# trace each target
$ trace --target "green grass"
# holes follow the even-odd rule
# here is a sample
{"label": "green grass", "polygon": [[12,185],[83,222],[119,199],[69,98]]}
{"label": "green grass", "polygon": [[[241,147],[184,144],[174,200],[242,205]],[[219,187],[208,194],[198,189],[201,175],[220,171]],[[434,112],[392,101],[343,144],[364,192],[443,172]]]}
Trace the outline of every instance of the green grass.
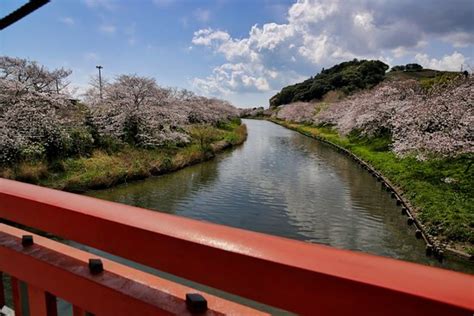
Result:
{"label": "green grass", "polygon": [[428,233],[439,238],[443,241],[452,242],[454,246],[468,252],[473,252],[474,236],[474,166],[468,168],[468,163],[473,160],[473,156],[463,156],[455,158],[433,159],[425,161],[420,161],[412,157],[399,158],[389,150],[390,140],[389,136],[370,139],[360,137],[353,135],[342,137],[333,129],[325,127],[319,127],[288,123],[279,121],[278,123],[310,136],[318,136],[323,138],[350,150],[359,157],[369,163],[403,191],[405,197],[416,207],[418,219],[425,225]]}
{"label": "green grass", "polygon": [[[116,184],[148,177],[154,175],[170,172],[210,158],[217,152],[225,148],[242,143],[246,138],[246,127],[235,121],[218,127],[206,126],[192,126],[191,141],[186,147],[165,147],[154,149],[139,148],[128,145],[114,152],[109,153],[102,150],[95,150],[90,157],[79,157],[62,159],[49,164],[44,161],[21,163],[13,167],[0,169],[0,177],[18,180],[63,190],[75,192],[81,192],[91,189],[97,189],[110,187]],[[213,146],[216,142],[220,146]]]}
{"label": "green grass", "polygon": [[459,72],[443,71],[434,70],[428,69],[423,69],[418,71],[391,71],[386,74],[386,80],[404,80],[411,79],[419,81],[420,84],[423,89],[428,90],[435,86],[440,84],[444,84],[449,82],[461,74]]}

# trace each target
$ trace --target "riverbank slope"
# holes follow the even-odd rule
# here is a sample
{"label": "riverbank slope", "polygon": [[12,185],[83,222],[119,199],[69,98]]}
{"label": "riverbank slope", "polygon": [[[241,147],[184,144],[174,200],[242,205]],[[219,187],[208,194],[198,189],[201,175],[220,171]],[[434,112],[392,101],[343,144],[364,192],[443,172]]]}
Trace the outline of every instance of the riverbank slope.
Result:
{"label": "riverbank slope", "polygon": [[245,124],[235,121],[227,124],[222,124],[217,127],[206,125],[196,125],[188,128],[191,139],[190,143],[181,147],[164,147],[152,149],[141,148],[127,145],[113,152],[107,152],[103,150],[96,150],[88,157],[76,157],[59,160],[49,163],[45,161],[29,162],[23,162],[13,167],[0,169],[0,177],[12,179],[72,192],[83,192],[90,189],[101,189],[110,187],[118,184],[171,172],[212,158],[218,153],[228,148],[242,144],[246,140],[247,132]]}
{"label": "riverbank slope", "polygon": [[292,123],[272,118],[273,122],[311,137],[323,139],[347,149],[378,171],[391,182],[404,198],[410,202],[413,214],[422,224],[425,232],[433,240],[455,253],[463,254],[467,257],[474,255],[474,234],[472,225],[474,221],[473,198],[474,176],[472,168],[468,168],[466,162],[467,157],[461,156],[457,158],[444,158],[421,161],[413,157],[397,157],[389,148],[390,139],[381,137],[375,138],[352,138],[348,136],[342,136],[333,129],[304,124]]}

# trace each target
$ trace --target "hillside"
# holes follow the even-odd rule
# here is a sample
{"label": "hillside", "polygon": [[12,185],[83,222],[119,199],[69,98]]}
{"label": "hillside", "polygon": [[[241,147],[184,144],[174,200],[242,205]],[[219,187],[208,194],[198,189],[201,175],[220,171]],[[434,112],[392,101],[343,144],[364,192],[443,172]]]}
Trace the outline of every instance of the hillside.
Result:
{"label": "hillside", "polygon": [[324,69],[317,75],[299,83],[285,87],[278,93],[270,99],[270,106],[275,107],[293,102],[302,101],[320,100],[326,93],[332,90],[340,90],[346,94],[363,89],[371,87],[382,81],[385,77],[385,73],[389,66],[380,61],[374,60],[360,60],[354,59],[354,60],[338,64],[328,69]]}
{"label": "hillside", "polygon": [[378,60],[360,60],[354,59],[354,60],[338,64],[328,69],[324,69],[315,76],[308,79],[300,83],[284,87],[279,93],[270,98],[270,107],[274,108],[282,105],[300,101],[321,101],[327,93],[333,91],[337,91],[343,95],[349,95],[355,92],[370,88],[385,80],[391,81],[396,80],[407,80],[411,79],[420,82],[421,86],[425,88],[429,88],[435,84],[449,81],[459,74],[458,72],[441,71],[429,69],[423,69],[419,64],[411,64],[395,66],[387,73],[389,66]]}

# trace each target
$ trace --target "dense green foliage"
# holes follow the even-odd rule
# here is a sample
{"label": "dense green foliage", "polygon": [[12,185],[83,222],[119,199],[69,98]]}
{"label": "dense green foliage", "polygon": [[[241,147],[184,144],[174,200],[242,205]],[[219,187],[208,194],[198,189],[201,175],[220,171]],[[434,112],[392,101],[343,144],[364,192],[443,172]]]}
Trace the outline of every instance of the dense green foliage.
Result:
{"label": "dense green foliage", "polygon": [[389,71],[386,75],[386,80],[392,81],[395,80],[411,80],[409,79],[415,80],[423,84],[423,81],[436,80],[436,83],[445,83],[443,82],[438,82],[439,78],[444,76],[444,78],[451,80],[456,77],[459,76],[459,72],[446,71],[442,71],[429,69],[422,69],[420,70],[405,71],[401,70],[393,70]]}
{"label": "dense green foliage", "polygon": [[426,90],[429,90],[434,87],[437,86],[449,84],[452,80],[456,78],[456,76],[460,76],[455,72],[441,72],[436,75],[436,76],[428,78],[421,78],[419,81],[422,88]]}
{"label": "dense green foliage", "polygon": [[344,62],[325,70],[313,77],[300,83],[285,87],[278,93],[270,99],[270,106],[275,107],[280,105],[298,101],[304,101],[319,100],[328,92],[332,90],[340,90],[347,94],[351,93],[355,91],[371,87],[384,80],[386,71],[390,67],[381,61],[373,60],[359,60],[355,59],[352,61]]}
{"label": "dense green foliage", "polygon": [[415,63],[412,63],[404,65],[399,65],[392,67],[390,71],[419,71],[423,69],[424,68],[420,65]]}

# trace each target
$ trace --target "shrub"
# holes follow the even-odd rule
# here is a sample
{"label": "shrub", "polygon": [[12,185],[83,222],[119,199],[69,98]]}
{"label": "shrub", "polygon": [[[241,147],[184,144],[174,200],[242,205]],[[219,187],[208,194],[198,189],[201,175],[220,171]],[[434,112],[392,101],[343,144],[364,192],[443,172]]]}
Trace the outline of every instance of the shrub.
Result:
{"label": "shrub", "polygon": [[41,144],[37,143],[33,144],[31,144],[26,146],[21,149],[21,151],[20,155],[22,160],[25,160],[31,162],[39,161],[43,160],[46,156],[46,151],[45,147]]}
{"label": "shrub", "polygon": [[188,129],[188,131],[192,138],[199,146],[199,147],[202,151],[206,151],[210,150],[210,145],[211,143],[219,138],[219,136],[216,132],[211,126],[207,125],[200,125],[196,126],[192,126],[192,127]]}
{"label": "shrub", "polygon": [[68,156],[89,156],[92,152],[95,146],[95,142],[89,130],[85,127],[76,127],[69,130],[69,135],[70,137],[68,145]]}

